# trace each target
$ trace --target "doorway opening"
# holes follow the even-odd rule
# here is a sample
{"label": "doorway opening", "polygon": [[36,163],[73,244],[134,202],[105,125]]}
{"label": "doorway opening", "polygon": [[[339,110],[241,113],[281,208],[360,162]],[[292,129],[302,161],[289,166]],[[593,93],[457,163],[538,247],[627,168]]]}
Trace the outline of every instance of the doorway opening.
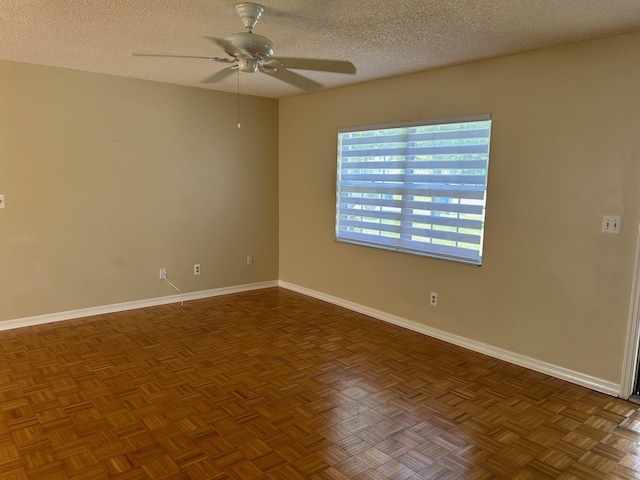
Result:
{"label": "doorway opening", "polygon": [[619,397],[640,403],[640,367],[639,362],[640,340],[640,227],[636,239],[636,247],[628,322],[627,331],[626,344],[624,353],[622,374]]}

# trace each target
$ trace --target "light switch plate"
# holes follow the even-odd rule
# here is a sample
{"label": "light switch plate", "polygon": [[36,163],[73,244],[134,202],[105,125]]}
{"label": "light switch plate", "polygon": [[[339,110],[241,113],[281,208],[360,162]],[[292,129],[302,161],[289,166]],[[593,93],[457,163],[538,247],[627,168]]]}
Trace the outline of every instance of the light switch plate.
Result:
{"label": "light switch plate", "polygon": [[620,231],[621,216],[605,215],[603,216],[602,229],[602,233],[611,233],[618,234]]}
{"label": "light switch plate", "polygon": [[4,194],[0,194],[0,209],[4,209],[5,207],[5,198]]}

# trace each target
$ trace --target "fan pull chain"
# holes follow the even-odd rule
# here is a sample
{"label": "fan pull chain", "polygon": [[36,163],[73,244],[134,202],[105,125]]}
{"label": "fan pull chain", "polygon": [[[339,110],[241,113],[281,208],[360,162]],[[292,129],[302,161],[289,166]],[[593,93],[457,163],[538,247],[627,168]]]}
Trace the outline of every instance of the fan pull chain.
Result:
{"label": "fan pull chain", "polygon": [[238,122],[237,123],[237,128],[239,129],[241,128],[240,115],[240,70],[238,67],[237,84],[237,118]]}

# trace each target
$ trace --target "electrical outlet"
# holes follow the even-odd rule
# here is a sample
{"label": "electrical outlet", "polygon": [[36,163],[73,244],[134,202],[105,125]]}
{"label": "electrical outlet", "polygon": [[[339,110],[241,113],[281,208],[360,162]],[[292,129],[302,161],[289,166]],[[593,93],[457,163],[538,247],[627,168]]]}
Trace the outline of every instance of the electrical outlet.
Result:
{"label": "electrical outlet", "polygon": [[253,256],[251,255],[247,255],[246,260],[247,265],[252,265],[253,263]]}
{"label": "electrical outlet", "polygon": [[193,269],[193,271],[194,275],[200,275],[201,271],[200,264],[194,264]]}
{"label": "electrical outlet", "polygon": [[430,297],[430,305],[433,306],[437,306],[438,300],[438,294],[435,292],[431,292]]}
{"label": "electrical outlet", "polygon": [[167,272],[165,267],[161,267],[159,271],[159,278],[161,279],[165,279],[167,275]]}

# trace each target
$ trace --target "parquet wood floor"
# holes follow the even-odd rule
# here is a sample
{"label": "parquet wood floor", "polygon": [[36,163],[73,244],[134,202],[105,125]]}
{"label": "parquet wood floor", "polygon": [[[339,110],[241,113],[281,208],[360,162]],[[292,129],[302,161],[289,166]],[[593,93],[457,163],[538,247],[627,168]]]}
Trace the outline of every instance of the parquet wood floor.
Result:
{"label": "parquet wood floor", "polygon": [[217,479],[494,479],[640,479],[640,417],[636,405],[469,351],[283,289],[274,288],[177,304],[0,332],[0,476],[2,480],[47,479]]}

